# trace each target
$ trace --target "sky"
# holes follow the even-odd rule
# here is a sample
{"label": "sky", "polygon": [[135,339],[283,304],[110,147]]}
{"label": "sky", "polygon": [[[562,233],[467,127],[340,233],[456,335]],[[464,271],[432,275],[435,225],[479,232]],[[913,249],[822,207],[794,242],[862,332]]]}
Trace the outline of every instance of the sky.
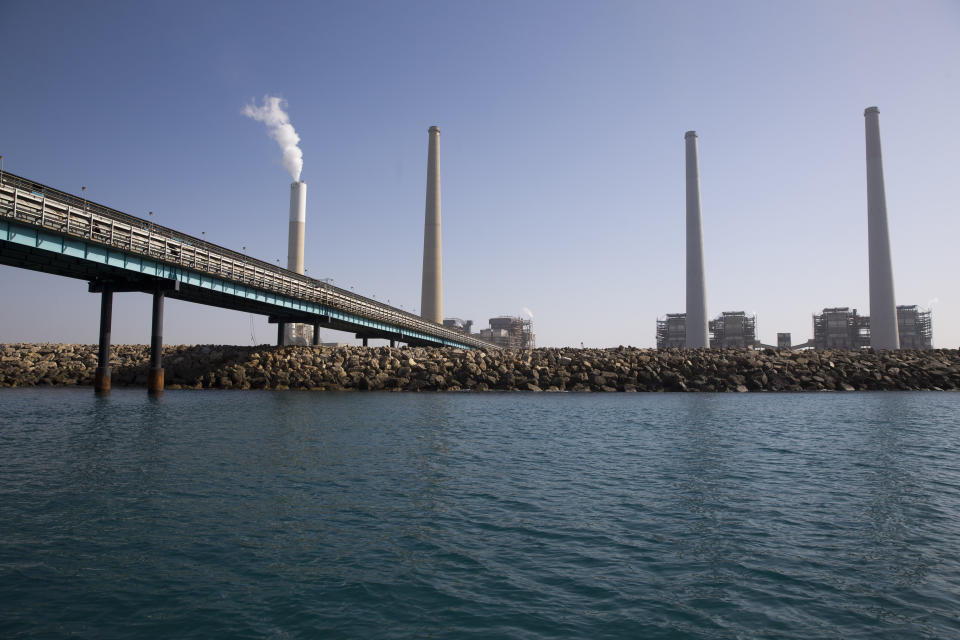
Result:
{"label": "sky", "polygon": [[[960,217],[955,196],[960,153],[960,4],[954,1],[648,2],[487,1],[479,2],[144,2],[5,0],[0,4],[0,34],[5,60],[0,108],[0,150],[6,170],[66,191],[143,218],[152,210],[158,223],[267,261],[286,263],[290,174],[263,124],[243,115],[244,107],[269,95],[282,97],[303,151],[302,179],[308,184],[305,263],[310,275],[409,310],[419,310],[428,127],[439,126],[442,193],[444,316],[473,319],[479,329],[493,316],[531,313],[538,346],[655,346],[655,319],[685,309],[684,131],[698,131],[708,314],[739,310],[757,314],[759,339],[775,345],[777,332],[791,332],[795,343],[812,337],[812,315],[825,307],[848,306],[869,314],[863,108],[879,106],[896,302],[933,308],[934,346],[960,346]],[[97,342],[99,302],[82,281],[0,266],[0,342]],[[170,300],[165,311],[165,343],[269,343],[277,334],[266,318]],[[114,297],[113,342],[150,343],[150,296],[127,292]],[[323,340],[351,342],[352,335],[325,330]]]}

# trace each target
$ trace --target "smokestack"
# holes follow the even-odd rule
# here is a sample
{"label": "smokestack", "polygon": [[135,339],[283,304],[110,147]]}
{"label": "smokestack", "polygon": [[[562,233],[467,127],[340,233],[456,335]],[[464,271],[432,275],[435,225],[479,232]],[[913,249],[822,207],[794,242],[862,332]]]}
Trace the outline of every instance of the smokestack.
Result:
{"label": "smokestack", "polygon": [[288,245],[288,255],[287,268],[299,274],[304,274],[304,249],[305,227],[305,203],[307,186],[305,182],[298,181],[291,184],[290,199],[290,215]]}
{"label": "smokestack", "polygon": [[698,160],[697,135],[695,131],[688,131],[685,135],[686,167],[686,348],[709,348],[708,324],[706,302],[705,277]]}
{"label": "smokestack", "polygon": [[883,173],[879,125],[879,110],[876,106],[865,109],[866,166],[867,174],[870,316],[871,346],[875,349],[900,349],[896,311]]}
{"label": "smokestack", "polygon": [[441,191],[438,160],[439,137],[440,131],[438,127],[430,126],[429,131],[424,240],[421,307],[421,317],[432,322],[442,323],[442,249],[441,226]]}

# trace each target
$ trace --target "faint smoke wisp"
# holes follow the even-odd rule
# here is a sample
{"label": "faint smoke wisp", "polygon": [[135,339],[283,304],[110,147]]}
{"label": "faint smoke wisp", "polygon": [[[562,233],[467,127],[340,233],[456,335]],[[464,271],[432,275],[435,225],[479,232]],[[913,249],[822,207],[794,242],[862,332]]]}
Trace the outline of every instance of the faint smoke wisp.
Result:
{"label": "faint smoke wisp", "polygon": [[243,114],[266,125],[270,136],[278,143],[282,150],[282,165],[288,171],[295,181],[299,181],[303,164],[303,154],[298,145],[300,138],[291,123],[288,115],[284,110],[286,101],[278,97],[266,95],[262,106],[257,106],[256,101],[244,107]]}
{"label": "faint smoke wisp", "polygon": [[532,320],[534,316],[533,312],[528,308],[524,306],[522,310],[525,315],[526,315]]}

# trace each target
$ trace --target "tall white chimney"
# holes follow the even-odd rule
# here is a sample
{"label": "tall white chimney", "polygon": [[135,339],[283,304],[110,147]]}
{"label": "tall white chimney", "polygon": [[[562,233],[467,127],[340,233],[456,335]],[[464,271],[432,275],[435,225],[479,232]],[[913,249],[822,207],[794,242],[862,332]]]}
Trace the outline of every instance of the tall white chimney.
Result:
{"label": "tall white chimney", "polygon": [[290,214],[287,269],[300,274],[304,274],[304,250],[305,228],[305,205],[307,186],[305,182],[299,181],[291,184],[290,201]]}
{"label": "tall white chimney", "polygon": [[865,109],[868,227],[870,315],[871,345],[874,349],[900,349],[895,300],[882,160],[879,126],[879,110],[876,106]]}
{"label": "tall white chimney", "polygon": [[[288,250],[287,269],[300,274],[304,273],[305,215],[305,206],[307,186],[305,182],[299,181],[291,183],[290,198],[290,216],[288,242]],[[310,344],[313,329],[308,325],[297,323],[285,323],[280,325],[280,332],[283,340],[277,344],[289,345],[296,344]]]}
{"label": "tall white chimney", "polygon": [[431,126],[429,130],[427,178],[424,237],[421,308],[421,317],[432,322],[442,323],[442,247],[441,224],[441,189],[438,159],[439,138],[440,132],[439,127]]}
{"label": "tall white chimney", "polygon": [[687,131],[685,135],[686,169],[686,348],[709,348],[709,334],[706,301],[704,255],[703,247],[697,139],[696,131]]}

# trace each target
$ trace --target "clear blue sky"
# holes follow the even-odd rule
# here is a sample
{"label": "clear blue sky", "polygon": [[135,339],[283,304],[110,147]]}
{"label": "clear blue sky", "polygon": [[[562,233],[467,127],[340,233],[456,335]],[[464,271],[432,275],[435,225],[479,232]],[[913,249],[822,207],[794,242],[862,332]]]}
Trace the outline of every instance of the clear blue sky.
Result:
{"label": "clear blue sky", "polygon": [[[760,338],[773,343],[777,331],[791,331],[797,343],[812,336],[811,314],[829,305],[868,309],[863,108],[879,106],[897,304],[933,305],[935,345],[960,345],[960,217],[956,198],[960,160],[960,2],[701,2],[66,2],[5,0],[0,6],[0,40],[4,54],[0,147],[7,170],[76,194],[84,184],[90,199],[167,225],[260,258],[285,262],[290,177],[263,125],[241,115],[244,105],[269,93],[285,98],[304,153],[303,178],[308,184],[306,263],[310,274],[410,309],[419,309],[427,128],[441,127],[445,313],[485,325],[488,317],[530,309],[541,346],[653,346],[656,317],[684,310],[684,131],[699,131],[709,315],[732,309],[758,313]],[[0,266],[0,341],[96,342],[99,303],[82,282]],[[251,316],[173,301],[167,306],[167,343],[250,343]],[[115,300],[114,341],[149,343],[149,297],[122,293]],[[274,339],[275,331],[260,316],[252,320],[257,343]]]}

